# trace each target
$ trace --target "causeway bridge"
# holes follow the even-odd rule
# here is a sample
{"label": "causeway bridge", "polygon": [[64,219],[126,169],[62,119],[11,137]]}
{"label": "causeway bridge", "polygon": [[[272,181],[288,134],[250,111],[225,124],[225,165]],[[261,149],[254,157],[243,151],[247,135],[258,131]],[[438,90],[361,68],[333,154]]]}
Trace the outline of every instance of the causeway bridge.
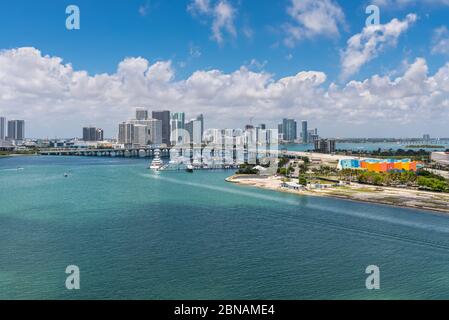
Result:
{"label": "causeway bridge", "polygon": [[136,148],[114,149],[92,149],[60,148],[42,149],[38,151],[38,155],[51,156],[75,156],[98,157],[111,157],[134,158],[149,158],[153,157],[156,150],[160,150],[160,157],[170,157],[170,148],[153,148],[147,147],[145,148]]}

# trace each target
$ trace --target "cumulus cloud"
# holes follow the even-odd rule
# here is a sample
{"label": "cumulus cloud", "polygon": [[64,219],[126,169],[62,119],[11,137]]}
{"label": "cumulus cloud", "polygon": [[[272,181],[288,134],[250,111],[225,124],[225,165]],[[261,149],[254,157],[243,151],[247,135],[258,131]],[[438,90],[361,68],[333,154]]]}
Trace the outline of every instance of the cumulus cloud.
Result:
{"label": "cumulus cloud", "polygon": [[188,6],[188,11],[194,16],[206,16],[212,20],[211,26],[212,36],[211,36],[213,40],[220,44],[224,43],[224,34],[226,33],[232,36],[232,37],[236,37],[237,34],[235,26],[235,19],[237,11],[229,2],[225,0],[221,0],[217,2],[213,5],[209,0],[193,0]]}
{"label": "cumulus cloud", "polygon": [[404,20],[393,19],[388,24],[372,25],[366,26],[361,32],[351,37],[347,42],[347,47],[342,53],[342,79],[346,79],[351,76],[357,73],[363,65],[377,57],[386,47],[396,46],[399,37],[410,28],[411,25],[417,20],[417,16],[414,14],[409,14]]}
{"label": "cumulus cloud", "polygon": [[418,59],[408,66],[400,77],[394,78],[387,76],[375,75],[363,81],[351,81],[342,86],[332,83],[328,85],[326,73],[315,71],[302,71],[288,77],[277,79],[271,74],[262,71],[256,72],[244,67],[228,74],[219,70],[200,70],[183,80],[176,79],[172,63],[168,61],[150,62],[143,58],[128,58],[120,62],[115,73],[90,75],[85,71],[77,71],[69,64],[64,64],[61,58],[44,55],[34,47],[0,51],[0,115],[27,120],[27,136],[71,137],[80,135],[81,127],[85,125],[95,125],[106,128],[106,136],[116,136],[118,123],[133,116],[135,107],[146,107],[150,110],[163,109],[187,112],[191,117],[204,112],[207,127],[230,128],[242,127],[252,116],[259,121],[274,125],[284,117],[309,120],[321,128],[324,134],[335,136],[372,136],[383,135],[389,127],[397,135],[417,134],[417,127],[427,126],[421,130],[446,133],[447,121],[449,114],[449,63],[430,76],[425,59]]}
{"label": "cumulus cloud", "polygon": [[433,43],[432,48],[431,50],[433,54],[439,54],[448,55],[449,53],[449,31],[446,26],[441,26],[443,27],[437,28],[434,32]]}
{"label": "cumulus cloud", "polygon": [[305,38],[312,38],[316,36],[338,37],[340,33],[339,28],[346,25],[344,12],[337,2],[330,0],[291,0],[287,10],[288,15],[292,18],[293,22],[285,25],[287,36],[285,40],[286,45],[290,46],[294,46],[295,43]]}

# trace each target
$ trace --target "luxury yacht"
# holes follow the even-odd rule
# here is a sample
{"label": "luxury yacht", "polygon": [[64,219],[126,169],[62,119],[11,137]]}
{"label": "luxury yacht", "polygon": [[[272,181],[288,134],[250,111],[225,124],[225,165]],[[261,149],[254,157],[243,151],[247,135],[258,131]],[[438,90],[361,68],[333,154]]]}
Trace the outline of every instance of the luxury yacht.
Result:
{"label": "luxury yacht", "polygon": [[160,154],[161,153],[159,149],[158,149],[154,151],[154,158],[151,163],[149,168],[152,170],[156,171],[160,171],[163,167],[163,163],[161,159]]}

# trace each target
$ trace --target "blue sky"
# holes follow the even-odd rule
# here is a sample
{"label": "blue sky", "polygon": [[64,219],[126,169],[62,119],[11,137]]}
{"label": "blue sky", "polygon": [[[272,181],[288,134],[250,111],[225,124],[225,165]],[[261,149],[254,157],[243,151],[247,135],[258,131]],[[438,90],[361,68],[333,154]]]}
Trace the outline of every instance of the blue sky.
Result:
{"label": "blue sky", "polygon": [[[448,25],[449,7],[447,0],[400,1],[390,0],[374,0],[381,8],[381,24],[388,24],[394,18],[404,22],[408,14],[415,14],[416,18],[390,43],[383,44],[369,59],[343,77],[342,55],[348,48],[347,41],[355,35],[361,33],[365,25],[367,1],[321,0],[328,5],[342,10],[343,18],[336,18],[337,28],[335,33],[325,29],[307,33],[307,28],[295,19],[289,10],[294,0],[269,1],[265,0],[207,0],[208,11],[201,11],[194,0],[95,0],[59,1],[49,0],[16,0],[0,2],[0,49],[5,51],[18,48],[31,47],[40,51],[42,56],[59,57],[63,59],[63,64],[70,63],[75,71],[86,71],[92,76],[103,73],[116,74],[119,63],[130,57],[142,57],[152,64],[158,61],[170,61],[174,77],[171,81],[183,81],[197,71],[218,70],[224,74],[231,74],[243,66],[258,74],[271,74],[269,82],[293,76],[302,71],[323,72],[327,79],[319,85],[326,91],[332,83],[343,87],[351,80],[363,81],[375,75],[388,76],[393,80],[402,74],[419,58],[425,59],[429,76],[436,74],[448,61],[447,51],[431,52],[436,43],[436,30],[443,30],[442,41],[447,35],[443,27]],[[65,8],[71,4],[79,6],[81,13],[81,30],[69,31],[65,28]],[[234,11],[232,17],[217,29],[222,41],[214,37],[213,25],[219,18],[214,11],[220,3],[224,3]],[[29,116],[29,113],[4,108],[3,113],[10,117]],[[61,134],[62,128],[49,133],[37,124],[33,129],[35,134]],[[300,104],[296,118],[300,120],[312,114]],[[303,32],[299,39],[292,41],[289,26]],[[338,130],[342,136],[356,136],[356,132]],[[316,126],[328,126],[332,121],[319,122],[317,116]],[[100,123],[112,131],[115,123]],[[410,135],[412,130],[401,130],[397,134]],[[434,133],[444,135],[443,126]],[[294,117],[296,112],[291,110],[285,115]],[[276,122],[270,115],[265,122]],[[228,118],[230,126],[232,120],[230,114]],[[126,114],[131,113],[132,105]],[[192,114],[198,109],[192,108]],[[392,130],[388,135],[396,134]],[[158,105],[165,105],[158,100]],[[372,134],[377,133],[373,127]]]}
{"label": "blue sky", "polygon": [[[114,0],[42,1],[16,0],[0,2],[0,29],[8,31],[0,33],[0,47],[4,49],[27,46],[39,48],[43,53],[62,57],[76,68],[87,70],[92,73],[113,72],[122,58],[141,56],[150,60],[174,60],[178,78],[186,77],[198,69],[217,68],[226,72],[230,72],[256,59],[268,71],[279,77],[286,76],[297,70],[318,70],[326,72],[332,79],[339,74],[339,51],[350,36],[363,28],[366,18],[364,1],[339,1],[346,14],[347,30],[342,31],[340,36],[319,37],[302,41],[292,48],[283,45],[282,25],[291,21],[286,11],[289,1],[248,0],[229,1],[238,10],[235,21],[238,36],[225,35],[224,43],[220,44],[212,40],[209,19],[204,17],[195,18],[186,9],[190,1],[180,0]],[[414,5],[409,7],[385,9],[381,10],[381,22],[386,22],[396,17],[403,18],[407,13],[418,12],[420,19],[419,24],[400,40],[399,45],[386,51],[380,58],[363,68],[357,78],[362,78],[375,72],[385,72],[400,65],[403,59],[413,59],[418,56],[430,57],[429,64],[431,68],[437,68],[443,63],[444,57],[430,55],[429,48],[434,29],[446,24],[449,8],[421,5]],[[65,8],[70,4],[79,5],[81,12],[81,30],[72,33],[65,29]],[[202,53],[199,58],[193,58],[190,54],[191,46]],[[243,29],[251,29],[252,37],[245,36]],[[146,7],[146,15],[142,16],[139,12],[140,7]]]}

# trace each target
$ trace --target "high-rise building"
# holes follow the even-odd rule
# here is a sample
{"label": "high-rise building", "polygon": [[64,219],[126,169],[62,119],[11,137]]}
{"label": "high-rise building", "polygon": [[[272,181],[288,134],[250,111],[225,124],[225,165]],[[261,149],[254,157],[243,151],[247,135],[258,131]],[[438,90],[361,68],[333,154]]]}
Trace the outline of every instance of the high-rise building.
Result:
{"label": "high-rise building", "polygon": [[148,118],[148,110],[147,110],[143,108],[136,108],[136,120],[147,120]]}
{"label": "high-rise building", "polygon": [[97,128],[96,131],[96,141],[103,141],[104,139],[104,130],[100,128]]}
{"label": "high-rise building", "polygon": [[119,131],[118,142],[121,144],[130,144],[142,146],[151,145],[158,145],[162,144],[162,121],[155,119],[139,120],[133,119],[119,124]]}
{"label": "high-rise building", "polygon": [[426,141],[430,141],[431,140],[431,136],[428,134],[424,134],[423,136],[423,140]]}
{"label": "high-rise building", "polygon": [[134,127],[134,135],[132,143],[135,144],[142,146],[148,145],[149,141],[148,127],[147,125],[139,124],[135,124]]}
{"label": "high-rise building", "polygon": [[5,139],[5,133],[6,119],[4,117],[0,117],[0,141],[6,140]]}
{"label": "high-rise building", "polygon": [[278,127],[278,137],[279,141],[283,141],[284,139],[284,137],[283,124],[279,124]]}
{"label": "high-rise building", "polygon": [[8,123],[7,133],[8,135],[7,139],[13,141],[23,141],[25,138],[25,121],[23,120],[9,120]]}
{"label": "high-rise building", "polygon": [[162,144],[170,145],[170,134],[171,133],[170,126],[170,111],[153,111],[152,114],[152,118],[155,119],[162,121]]}
{"label": "high-rise building", "polygon": [[185,127],[187,132],[189,133],[190,139],[190,143],[197,144],[201,144],[203,139],[203,132],[202,132],[204,128],[202,117],[198,117],[195,119],[193,119],[188,122]]}
{"label": "high-rise building", "polygon": [[201,115],[197,116],[196,120],[200,122],[200,136],[201,142],[203,141],[203,137],[205,129],[204,124],[204,118],[203,114],[199,114]]}
{"label": "high-rise building", "polygon": [[283,122],[279,129],[282,129],[282,133],[283,137],[282,136],[283,141],[290,142],[294,142],[297,138],[297,122],[293,119],[283,119]]}
{"label": "high-rise building", "polygon": [[302,121],[302,135],[301,133],[302,142],[305,144],[309,143],[309,137],[308,126],[308,122],[306,121]]}
{"label": "high-rise building", "polygon": [[170,139],[171,145],[176,145],[176,144],[181,142],[184,140],[183,133],[185,129],[185,113],[181,112],[171,113],[170,127],[171,131],[171,135]]}
{"label": "high-rise building", "polygon": [[160,145],[163,144],[163,123],[161,120],[155,119],[149,119],[148,122],[148,128],[149,140],[150,144],[156,145]]}
{"label": "high-rise building", "polygon": [[104,139],[104,133],[103,129],[94,127],[84,127],[83,130],[83,141],[91,141],[89,142],[96,141],[103,141]]}
{"label": "high-rise building", "polygon": [[332,139],[317,139],[319,140],[315,141],[315,152],[321,153],[328,154],[334,153],[336,149],[336,141]]}
{"label": "high-rise building", "polygon": [[118,142],[121,144],[132,144],[134,139],[134,124],[128,122],[124,122],[119,124],[119,129]]}
{"label": "high-rise building", "polygon": [[320,139],[319,138],[318,131],[318,129],[316,128],[312,130],[308,130],[307,139],[307,143],[312,144],[314,144],[316,140]]}

